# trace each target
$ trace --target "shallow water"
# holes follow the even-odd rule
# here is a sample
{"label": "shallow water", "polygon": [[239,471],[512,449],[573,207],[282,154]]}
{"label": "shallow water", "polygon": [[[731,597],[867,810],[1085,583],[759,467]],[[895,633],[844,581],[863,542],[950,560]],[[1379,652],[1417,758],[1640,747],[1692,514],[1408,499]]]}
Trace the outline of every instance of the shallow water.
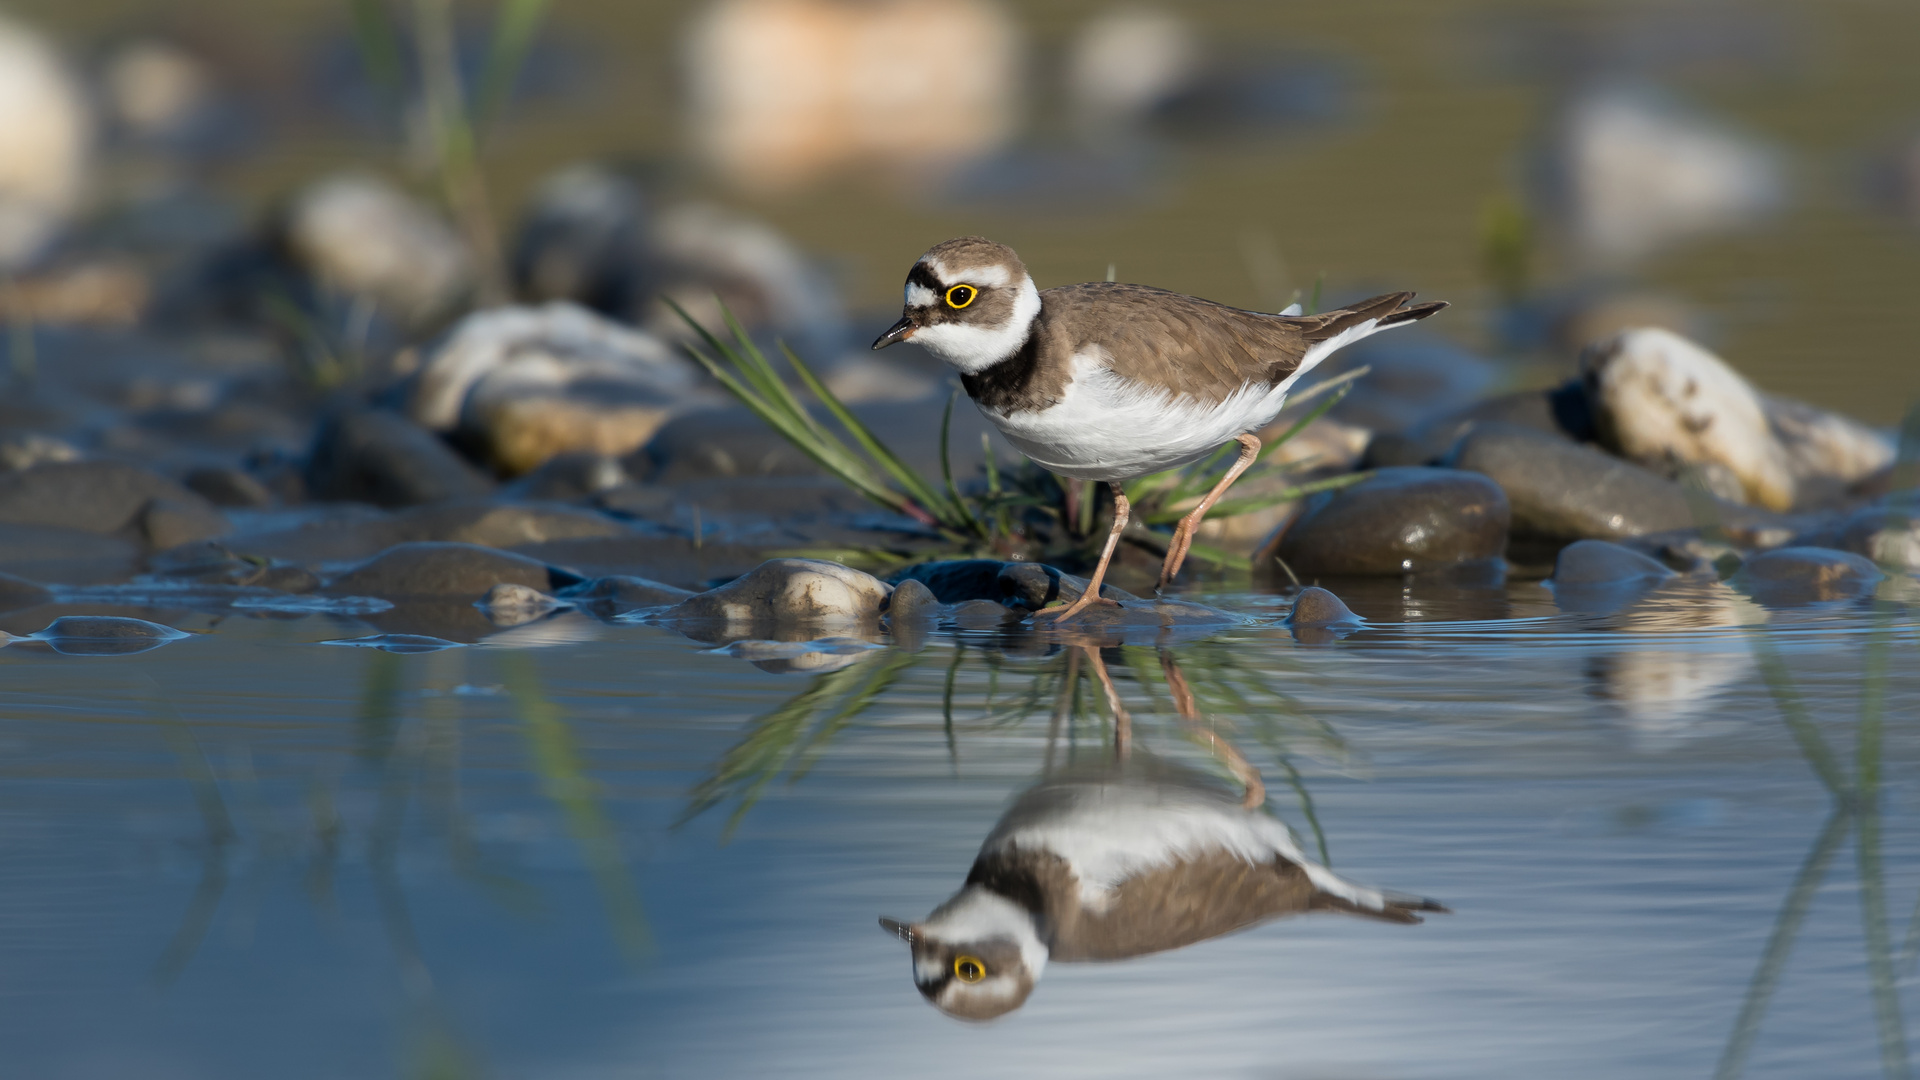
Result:
{"label": "shallow water", "polygon": [[[1610,613],[1562,613],[1540,585],[1407,593],[1395,584],[1345,590],[1366,629],[1308,644],[1282,626],[1285,598],[1231,593],[1207,598],[1248,615],[1246,625],[1167,650],[1196,695],[1205,728],[1240,749],[1265,777],[1270,809],[1350,879],[1441,900],[1453,910],[1409,927],[1328,914],[1284,919],[1178,951],[1111,964],[1052,964],[1023,1010],[983,1027],[942,1017],[913,989],[904,947],[874,924],[878,915],[917,919],[953,892],[1002,809],[1048,768],[1110,759],[1114,727],[1085,653],[1071,643],[991,630],[932,633],[918,651],[844,647],[816,674],[773,674],[661,628],[563,618],[473,647],[410,655],[316,645],[371,633],[345,617],[272,618],[119,608],[196,634],[138,655],[68,656],[26,641],[0,651],[0,866],[0,1034],[13,1076],[646,1076],[793,1075],[1705,1076],[1732,1054],[1751,1077],[1903,1073],[1920,845],[1911,776],[1920,693],[1914,613],[1845,605],[1768,613],[1728,594],[1680,595]],[[1227,776],[1175,709],[1152,641],[1102,651],[1131,719],[1133,750]],[[1861,727],[1863,685],[1877,688],[1884,724]],[[1769,680],[1807,713],[1789,724]],[[9,615],[16,633],[61,611]]]}

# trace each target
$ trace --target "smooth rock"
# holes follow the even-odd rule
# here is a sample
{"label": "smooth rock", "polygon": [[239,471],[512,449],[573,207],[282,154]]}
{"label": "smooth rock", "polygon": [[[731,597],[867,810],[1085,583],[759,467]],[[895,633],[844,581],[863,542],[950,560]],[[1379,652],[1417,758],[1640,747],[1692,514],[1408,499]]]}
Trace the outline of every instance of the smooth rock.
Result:
{"label": "smooth rock", "polygon": [[517,503],[501,504],[465,501],[414,507],[397,513],[389,520],[399,541],[447,541],[502,548],[560,540],[624,536],[632,531],[620,522],[594,510],[552,503]]}
{"label": "smooth rock", "polygon": [[725,340],[731,336],[722,307],[752,334],[782,339],[805,358],[826,357],[850,346],[842,302],[833,284],[836,275],[813,260],[792,241],[766,223],[709,203],[688,203],[667,208],[657,219],[652,239],[661,275],[660,292],[639,316],[642,327],[670,341],[698,341],[698,334],[665,301],[670,299],[708,331]]}
{"label": "smooth rock", "polygon": [[487,496],[494,483],[434,435],[397,413],[377,408],[340,413],[323,422],[317,432],[306,472],[306,484],[315,498],[360,501],[391,507]]}
{"label": "smooth rock", "polygon": [[162,476],[135,466],[109,460],[42,464],[29,469],[0,474],[0,523],[48,526],[106,534],[141,531],[151,506],[158,503],[157,526],[165,537],[174,537],[173,527],[195,535],[180,536],[174,543],[226,531],[226,519],[201,497]]}
{"label": "smooth rock", "polygon": [[[1010,562],[1002,564],[996,576],[998,598],[1010,606],[1022,607],[1030,611],[1038,611],[1053,603],[1071,603],[1083,596],[1090,579],[1064,573],[1051,566],[1028,562]],[[1100,594],[1102,598],[1123,602],[1146,603],[1143,598],[1103,583]],[[1097,611],[1102,609],[1095,607],[1086,610]]]}
{"label": "smooth rock", "polygon": [[1504,555],[1510,516],[1507,500],[1498,486],[1479,474],[1445,469],[1409,467],[1384,469],[1350,487],[1313,496],[1303,506],[1298,516],[1255,559],[1264,566],[1275,554],[1297,573],[1312,575],[1368,575],[1414,573],[1497,559]]}
{"label": "smooth rock", "polygon": [[29,432],[0,439],[0,472],[23,470],[42,464],[79,461],[83,455],[70,444],[53,436]]}
{"label": "smooth rock", "polygon": [[570,452],[555,455],[537,468],[519,477],[500,491],[501,497],[510,499],[570,502],[587,499],[632,483],[635,478],[630,475],[620,459],[592,452]]}
{"label": "smooth rock", "polygon": [[244,556],[216,541],[197,541],[160,551],[149,557],[147,569],[153,576],[210,584],[255,587],[293,594],[309,593],[321,587],[321,579],[305,567],[258,556]]}
{"label": "smooth rock", "polygon": [[657,337],[616,323],[577,305],[557,301],[540,307],[507,307],[477,312],[463,319],[425,361],[410,404],[411,415],[426,428],[474,441],[498,468],[510,475],[526,473],[558,454],[585,452],[617,457],[642,447],[667,418],[704,399],[694,368]]}
{"label": "smooth rock", "polygon": [[138,523],[139,532],[150,548],[164,549],[225,534],[232,528],[227,518],[205,501],[197,498],[190,502],[158,498],[149,501],[139,514]]}
{"label": "smooth rock", "polygon": [[132,40],[115,49],[101,72],[102,97],[117,127],[125,134],[146,142],[177,141],[192,135],[195,127],[204,123],[215,102],[213,77],[204,64],[180,47],[155,37]]}
{"label": "smooth rock", "polygon": [[1729,582],[1764,604],[1784,606],[1824,601],[1853,599],[1870,594],[1884,576],[1873,563],[1861,555],[1832,549],[1812,547],[1786,547],[1760,553],[1749,558]]}
{"label": "smooth rock", "polygon": [[1559,552],[1551,582],[1558,588],[1626,586],[1658,583],[1676,577],[1675,572],[1662,563],[1634,549],[1602,540],[1580,540],[1568,545]]}
{"label": "smooth rock", "polygon": [[1069,44],[1064,74],[1069,106],[1078,127],[1093,133],[1109,132],[1135,125],[1172,100],[1196,79],[1205,58],[1201,42],[1193,24],[1179,13],[1161,8],[1113,7],[1082,23]]}
{"label": "smooth rock", "polygon": [[532,195],[514,245],[511,268],[518,294],[534,302],[570,301],[615,317],[632,318],[649,289],[652,274],[646,199],[636,179],[596,162],[565,167],[542,180]]}
{"label": "smooth rock", "polygon": [[917,579],[907,578],[895,583],[886,608],[887,618],[896,626],[909,621],[929,621],[937,618],[940,610],[940,601],[929,586]]}
{"label": "smooth rock", "polygon": [[727,585],[690,597],[661,616],[668,622],[696,620],[721,621],[731,624],[828,623],[855,624],[877,619],[892,588],[870,575],[836,563],[807,559],[777,559],[768,561]]}
{"label": "smooth rock", "polygon": [[952,559],[917,564],[896,572],[887,579],[898,589],[910,580],[925,587],[939,604],[955,604],[978,599],[999,600],[1002,595],[999,576],[1002,570],[1012,564],[1000,560],[986,559]]}
{"label": "smooth rock", "polygon": [[1799,401],[1762,394],[1771,430],[1782,448],[1796,485],[1796,507],[1807,508],[1842,504],[1850,500],[1858,486],[1894,466],[1897,455],[1895,441],[1882,432],[1847,417]]}
{"label": "smooth rock", "polygon": [[1296,598],[1287,618],[1287,624],[1297,626],[1325,626],[1337,624],[1358,624],[1363,621],[1335,594],[1324,588],[1310,586],[1301,590]]}
{"label": "smooth rock", "polygon": [[665,607],[679,603],[696,594],[690,591],[640,577],[621,575],[594,578],[562,590],[557,594],[560,598],[602,618],[609,618],[642,608]]}
{"label": "smooth rock", "polygon": [[1428,465],[1442,460],[1462,436],[1483,423],[1503,423],[1532,429],[1576,442],[1590,442],[1596,437],[1583,383],[1576,378],[1556,387],[1505,394],[1480,401],[1427,422],[1407,433],[1378,433],[1368,444],[1361,467],[1375,469],[1403,465]]}
{"label": "smooth rock", "polygon": [[258,479],[244,470],[222,466],[193,468],[183,479],[184,486],[219,507],[246,509],[261,509],[274,505],[274,494]]}
{"label": "smooth rock", "polygon": [[477,275],[473,257],[455,229],[432,209],[381,179],[361,173],[342,173],[319,180],[298,193],[286,213],[286,245],[309,274],[339,292],[368,300],[402,323],[422,325],[452,310],[473,289]]}
{"label": "smooth rock", "polygon": [[104,534],[47,526],[0,523],[0,570],[43,583],[90,584],[128,580],[136,571],[141,545],[124,534]]}
{"label": "smooth rock", "polygon": [[519,584],[502,582],[493,586],[482,599],[475,603],[496,626],[511,627],[532,622],[570,605],[537,589]]}
{"label": "smooth rock", "polygon": [[1829,547],[1863,556],[1879,566],[1912,572],[1920,570],[1920,511],[1879,505],[1861,509],[1826,528],[1795,538],[1795,546],[1811,545]]}
{"label": "smooth rock", "polygon": [[1025,613],[995,601],[982,599],[967,601],[955,606],[949,616],[954,625],[961,629],[992,629],[1020,619]]}
{"label": "smooth rock", "polygon": [[580,576],[521,555],[468,544],[436,542],[401,543],[328,582],[325,592],[334,595],[370,596],[389,599],[482,597],[498,584],[514,584],[549,593],[583,581]]}
{"label": "smooth rock", "polygon": [[1482,424],[1462,439],[1448,459],[1453,468],[1481,473],[1495,481],[1507,495],[1514,533],[1553,539],[1616,539],[1645,533],[1696,527],[1695,515],[1680,485],[1597,449],[1579,445],[1552,435],[1507,424]]}
{"label": "smooth rock", "polygon": [[1581,356],[1581,365],[1601,442],[1614,452],[1659,473],[1683,467],[1723,469],[1739,482],[1739,492],[1717,490],[1717,494],[1782,512],[1796,502],[1796,480],[1785,449],[1775,437],[1759,393],[1725,362],[1689,340],[1661,328],[1638,328],[1588,347]]}
{"label": "smooth rock", "polygon": [[57,619],[32,637],[56,652],[68,655],[128,655],[146,652],[191,635],[163,625],[128,617],[87,615],[83,616],[67,616]]}
{"label": "smooth rock", "polygon": [[31,261],[50,244],[87,191],[88,153],[93,124],[87,94],[54,46],[34,30],[11,18],[0,16],[0,271],[13,272]]}
{"label": "smooth rock", "polygon": [[51,601],[52,593],[42,585],[13,575],[0,572],[0,611],[11,611],[38,606]]}

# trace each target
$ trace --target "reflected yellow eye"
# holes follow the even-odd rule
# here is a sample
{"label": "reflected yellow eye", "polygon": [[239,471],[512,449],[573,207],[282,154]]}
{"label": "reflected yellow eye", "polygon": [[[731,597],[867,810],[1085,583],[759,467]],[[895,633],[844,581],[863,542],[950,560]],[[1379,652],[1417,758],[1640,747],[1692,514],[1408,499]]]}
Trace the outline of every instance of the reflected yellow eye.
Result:
{"label": "reflected yellow eye", "polygon": [[976,957],[966,955],[962,955],[955,958],[953,968],[954,976],[964,983],[971,984],[980,982],[986,975],[986,969],[984,963]]}
{"label": "reflected yellow eye", "polygon": [[955,309],[961,309],[967,307],[977,296],[977,290],[972,286],[962,284],[953,286],[947,290],[945,296],[948,306]]}

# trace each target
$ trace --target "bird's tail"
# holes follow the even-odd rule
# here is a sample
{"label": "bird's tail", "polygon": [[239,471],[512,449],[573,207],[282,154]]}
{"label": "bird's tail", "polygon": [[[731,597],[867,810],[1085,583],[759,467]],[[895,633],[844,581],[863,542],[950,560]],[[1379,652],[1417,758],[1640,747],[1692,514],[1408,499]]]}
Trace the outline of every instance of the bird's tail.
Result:
{"label": "bird's tail", "polygon": [[1449,306],[1447,302],[1431,302],[1408,306],[1407,302],[1413,298],[1414,292],[1397,292],[1379,295],[1343,308],[1311,316],[1291,317],[1302,324],[1302,331],[1309,345],[1330,340],[1348,331],[1356,329],[1371,321],[1375,323],[1373,329],[1378,330],[1402,325],[1423,319]]}
{"label": "bird's tail", "polygon": [[1423,922],[1420,912],[1450,913],[1450,909],[1435,900],[1391,893],[1381,894],[1381,905],[1377,908],[1325,892],[1317,892],[1310,904],[1310,910],[1325,910],[1342,912],[1394,923],[1415,924]]}

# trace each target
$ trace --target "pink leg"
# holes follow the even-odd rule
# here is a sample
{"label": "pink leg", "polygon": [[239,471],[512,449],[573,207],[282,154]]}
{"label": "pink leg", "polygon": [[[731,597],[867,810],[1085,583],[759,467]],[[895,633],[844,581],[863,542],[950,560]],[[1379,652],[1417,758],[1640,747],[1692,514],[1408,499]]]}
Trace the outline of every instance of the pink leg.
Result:
{"label": "pink leg", "polygon": [[1259,438],[1251,434],[1236,436],[1243,448],[1237,461],[1194,510],[1180,520],[1168,549],[1156,591],[1164,590],[1178,573],[1191,546],[1193,534],[1207,513],[1218,501],[1225,492],[1257,459],[1263,445]]}
{"label": "pink leg", "polygon": [[1131,717],[1124,707],[1096,646],[1080,646],[1080,651],[1085,654],[1104,691],[1115,722],[1115,748],[1117,761],[1126,761],[1130,755],[1131,743]]}
{"label": "pink leg", "polygon": [[1096,569],[1089,582],[1086,590],[1078,600],[1056,613],[1041,613],[1060,622],[1096,603],[1117,606],[1115,601],[1104,599],[1099,596],[1105,572],[1130,515],[1130,503],[1116,484],[1112,488],[1115,507],[1115,521]]}
{"label": "pink leg", "polygon": [[1243,806],[1251,810],[1263,805],[1266,798],[1263,779],[1257,769],[1227,740],[1214,731],[1202,726],[1195,698],[1171,651],[1163,649],[1160,655],[1163,671],[1178,714],[1198,734],[1203,734],[1208,738],[1210,747],[1225,763],[1234,776],[1243,784],[1244,795]]}

